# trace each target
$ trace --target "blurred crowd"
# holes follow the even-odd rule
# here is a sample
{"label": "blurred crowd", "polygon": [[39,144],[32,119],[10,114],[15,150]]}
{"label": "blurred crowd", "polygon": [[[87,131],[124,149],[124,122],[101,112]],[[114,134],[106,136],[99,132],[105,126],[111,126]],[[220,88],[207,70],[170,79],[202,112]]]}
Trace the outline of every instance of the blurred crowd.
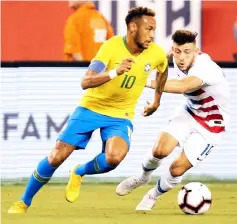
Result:
{"label": "blurred crowd", "polygon": [[72,61],[72,60],[79,61],[90,61],[96,54],[103,42],[108,39],[114,35],[113,29],[110,23],[106,19],[96,8],[95,4],[90,1],[81,1],[69,0],[69,7],[73,9],[74,13],[68,18],[65,29],[64,34],[64,56],[65,60]]}

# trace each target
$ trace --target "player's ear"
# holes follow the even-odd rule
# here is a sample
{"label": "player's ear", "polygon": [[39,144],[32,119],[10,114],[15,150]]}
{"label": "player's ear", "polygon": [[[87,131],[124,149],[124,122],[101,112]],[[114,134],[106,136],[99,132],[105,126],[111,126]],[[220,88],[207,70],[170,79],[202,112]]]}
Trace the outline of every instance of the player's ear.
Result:
{"label": "player's ear", "polygon": [[195,51],[195,55],[198,55],[200,53],[200,49],[198,48],[196,48]]}
{"label": "player's ear", "polygon": [[173,55],[174,53],[174,47],[172,46],[170,51]]}
{"label": "player's ear", "polygon": [[137,29],[137,26],[135,22],[131,22],[130,25],[130,29],[133,34]]}

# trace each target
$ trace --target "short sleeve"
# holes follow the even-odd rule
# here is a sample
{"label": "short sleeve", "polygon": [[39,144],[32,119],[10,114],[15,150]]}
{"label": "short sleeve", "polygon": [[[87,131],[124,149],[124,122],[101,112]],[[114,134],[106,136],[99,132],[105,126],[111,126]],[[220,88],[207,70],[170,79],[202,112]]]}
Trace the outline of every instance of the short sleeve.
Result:
{"label": "short sleeve", "polygon": [[159,72],[163,73],[167,67],[168,65],[168,60],[164,51],[160,48],[158,48],[157,53],[158,51],[157,58],[158,58],[157,67],[156,67]]}
{"label": "short sleeve", "polygon": [[109,63],[111,59],[111,53],[113,48],[111,44],[111,39],[106,41],[105,41],[100,48],[96,55],[93,59],[92,61],[99,61],[103,63],[103,64],[107,66]]}
{"label": "short sleeve", "polygon": [[190,76],[194,76],[202,80],[204,86],[205,85],[214,85],[220,82],[223,77],[219,74],[222,74],[221,70],[211,59],[208,55],[204,55],[202,56],[198,56],[194,65],[189,71],[188,74]]}
{"label": "short sleeve", "polygon": [[166,57],[165,56],[163,60],[157,67],[157,69],[162,73],[163,73],[168,65],[168,61]]}

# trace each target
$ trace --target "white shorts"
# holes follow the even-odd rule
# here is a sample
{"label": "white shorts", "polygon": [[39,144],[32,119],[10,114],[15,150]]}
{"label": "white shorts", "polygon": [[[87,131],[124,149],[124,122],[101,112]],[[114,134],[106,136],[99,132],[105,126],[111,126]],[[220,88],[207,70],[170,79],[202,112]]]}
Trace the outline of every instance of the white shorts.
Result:
{"label": "white shorts", "polygon": [[197,165],[200,161],[204,160],[206,156],[210,153],[212,148],[217,145],[219,141],[223,135],[223,133],[218,133],[218,134],[210,132],[203,127],[194,119],[192,117],[183,107],[171,120],[168,125],[163,131],[169,134],[175,138],[179,142],[179,146],[183,148],[186,156],[190,162],[193,166]]}

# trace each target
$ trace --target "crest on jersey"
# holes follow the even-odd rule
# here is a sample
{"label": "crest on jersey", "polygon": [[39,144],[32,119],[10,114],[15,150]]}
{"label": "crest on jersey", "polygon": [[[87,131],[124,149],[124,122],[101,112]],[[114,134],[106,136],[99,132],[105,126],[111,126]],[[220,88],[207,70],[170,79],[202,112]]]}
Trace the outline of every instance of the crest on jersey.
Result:
{"label": "crest on jersey", "polygon": [[144,68],[145,73],[146,72],[149,72],[151,69],[151,64],[146,64]]}

